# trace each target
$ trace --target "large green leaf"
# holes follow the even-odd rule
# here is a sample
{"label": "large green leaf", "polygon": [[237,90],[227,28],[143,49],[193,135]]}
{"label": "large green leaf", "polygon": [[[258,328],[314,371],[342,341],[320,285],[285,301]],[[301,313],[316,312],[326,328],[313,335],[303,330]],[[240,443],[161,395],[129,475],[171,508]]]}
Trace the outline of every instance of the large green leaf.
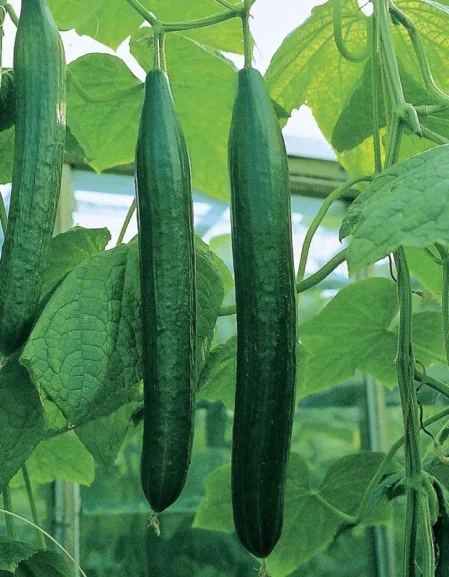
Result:
{"label": "large green leaf", "polygon": [[30,557],[37,551],[36,547],[24,542],[16,541],[9,537],[0,537],[0,571],[8,571],[14,573],[21,561]]}
{"label": "large green leaf", "polygon": [[89,229],[81,227],[75,227],[52,238],[41,293],[41,297],[45,296],[51,290],[76,266],[88,258],[104,250],[111,237],[107,228],[95,229]]}
{"label": "large green leaf", "polygon": [[44,410],[38,393],[30,379],[27,370],[14,359],[7,362],[0,368],[0,493],[28,458],[44,436],[45,420]]}
{"label": "large green leaf", "polygon": [[[59,27],[64,30],[75,28],[78,33],[88,35],[100,42],[109,46],[114,50],[143,23],[143,18],[123,0],[86,0],[68,3],[64,0],[49,0],[50,7]],[[209,0],[198,0],[181,3],[177,0],[142,0],[142,4],[163,21],[176,22],[200,19],[224,11],[219,5]],[[218,25],[198,30],[185,31],[184,34],[200,42],[228,52],[243,53],[243,45],[239,19],[235,19]]]}
{"label": "large green leaf", "polygon": [[449,162],[449,145],[441,145],[396,164],[375,178],[368,187],[352,204],[343,222],[340,233],[341,238],[353,233],[348,250],[348,264],[351,274],[397,250],[400,246],[420,248],[428,248],[436,242],[449,245],[449,231],[447,224],[449,217],[449,195],[447,169]]}
{"label": "large green leaf", "polygon": [[[299,107],[305,103],[311,108],[321,130],[326,138],[330,141],[334,126],[346,101],[364,70],[364,63],[355,64],[347,61],[340,55],[335,44],[333,26],[333,1],[313,8],[311,16],[300,26],[288,35],[274,56],[266,73],[266,77],[272,98],[288,112]],[[367,19],[360,10],[356,0],[350,0],[343,3],[342,24],[343,34],[346,44],[354,52],[360,52],[361,48],[366,45]]]}
{"label": "large green leaf", "polygon": [[[354,90],[350,95],[339,117],[332,134],[332,146],[339,152],[344,152],[353,149],[373,134],[373,105],[372,101],[373,81],[372,76],[373,72],[372,59],[368,59],[362,75],[355,86]],[[424,87],[403,69],[401,75],[404,92],[405,100],[416,105],[435,104]],[[377,99],[379,128],[383,128],[386,124],[385,107],[381,90]],[[378,67],[376,77],[378,87],[382,86],[380,67]],[[427,119],[423,118],[425,125]]]}
{"label": "large green leaf", "polygon": [[89,150],[91,158],[88,163],[97,171],[133,161],[138,129],[139,117],[143,96],[143,85],[130,71],[121,59],[107,54],[88,54],[72,62],[68,68],[92,100],[99,99],[100,102],[86,102],[69,81],[67,121],[72,133],[85,151]]}
{"label": "large green leaf", "polygon": [[[139,277],[138,246],[136,240],[99,254],[77,266],[66,278],[50,300],[37,322],[21,356],[21,361],[29,370],[36,387],[44,390],[63,412],[70,425],[81,424],[98,417],[108,415],[123,404],[134,399],[137,386],[142,377],[141,354],[140,282]],[[196,238],[197,274],[197,364],[200,371],[208,352],[219,308],[223,298],[223,285],[221,275],[207,246]]]}
{"label": "large green leaf", "polygon": [[[299,333],[301,340],[310,353],[303,383],[299,393],[303,397],[343,382],[352,377],[357,369],[364,373],[370,374],[387,386],[392,387],[396,385],[396,373],[394,363],[397,347],[397,327],[392,325],[398,311],[395,282],[383,278],[370,278],[355,282],[342,289],[323,310],[320,314],[300,326]],[[443,360],[443,345],[438,312],[427,311],[414,314],[413,319],[414,332],[413,336],[416,355],[422,362],[427,364],[437,360]]]}
{"label": "large green leaf", "polygon": [[16,574],[17,577],[73,577],[73,565],[69,565],[66,557],[55,551],[49,550],[40,550],[31,557],[21,563]]}
{"label": "large green leaf", "polygon": [[76,433],[82,442],[89,451],[99,465],[108,470],[112,468],[122,445],[129,432],[135,430],[135,425],[132,419],[133,412],[139,407],[141,403],[135,402],[123,405],[111,414],[92,421],[76,429]]}
{"label": "large green leaf", "polygon": [[[93,458],[78,438],[73,432],[67,432],[41,442],[26,462],[28,471],[33,483],[38,484],[44,484],[59,480],[90,486],[95,478],[95,467]],[[22,486],[24,481],[20,472],[12,481],[12,486]]]}
{"label": "large green leaf", "polygon": [[[367,485],[377,470],[384,456],[380,453],[366,452],[345,457],[331,465],[318,492],[311,487],[311,473],[305,461],[297,453],[291,453],[289,465],[285,501],[285,515],[283,531],[280,541],[269,558],[268,565],[271,577],[285,577],[308,561],[319,552],[325,550],[334,538],[342,520],[320,501],[320,497],[325,499],[328,503],[349,514],[354,514]],[[211,473],[205,480],[206,496],[201,503],[192,526],[209,530],[233,533],[234,529],[231,502],[231,490],[230,465],[224,465]],[[370,511],[370,517],[363,520],[364,524],[385,524],[391,521],[391,509],[382,502],[375,515]],[[394,465],[391,470],[397,470]]]}

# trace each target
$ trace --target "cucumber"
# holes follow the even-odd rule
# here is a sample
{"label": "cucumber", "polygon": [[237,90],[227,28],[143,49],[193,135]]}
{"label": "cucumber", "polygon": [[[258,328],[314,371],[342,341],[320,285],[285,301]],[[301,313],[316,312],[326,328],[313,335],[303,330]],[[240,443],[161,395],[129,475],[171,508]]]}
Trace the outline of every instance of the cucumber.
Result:
{"label": "cucumber", "polygon": [[195,262],[190,162],[186,144],[175,107],[168,78],[164,71],[156,68],[147,74],[136,153],[136,181],[142,303],[143,372],[144,390],[144,426],[141,465],[141,480],[143,491],[154,512],[161,512],[174,503],[183,489],[190,460],[193,435],[195,376],[196,295],[195,288]]}
{"label": "cucumber", "polygon": [[15,99],[14,78],[12,69],[3,69],[2,80],[0,88],[0,132],[8,129],[15,124]]}
{"label": "cucumber", "polygon": [[435,481],[433,485],[437,495],[439,509],[439,513],[437,521],[433,526],[433,533],[436,552],[436,566],[435,577],[449,577],[449,508],[442,488],[439,482]]}
{"label": "cucumber", "polygon": [[237,373],[232,456],[232,499],[234,520],[238,538],[244,547],[256,557],[263,558],[269,555],[280,537],[283,521],[284,495],[295,403],[296,339],[296,298],[292,243],[289,177],[286,151],[278,120],[262,77],[256,69],[245,68],[239,72],[237,93],[233,111],[229,143],[229,165],[231,189],[231,220],[237,315]]}
{"label": "cucumber", "polygon": [[58,29],[44,0],[23,0],[14,50],[15,120],[15,143],[11,199],[8,224],[0,261],[0,353],[4,356],[13,352],[23,344],[30,332],[37,310],[50,242],[54,228],[61,181],[66,127],[66,74],[64,52]]}

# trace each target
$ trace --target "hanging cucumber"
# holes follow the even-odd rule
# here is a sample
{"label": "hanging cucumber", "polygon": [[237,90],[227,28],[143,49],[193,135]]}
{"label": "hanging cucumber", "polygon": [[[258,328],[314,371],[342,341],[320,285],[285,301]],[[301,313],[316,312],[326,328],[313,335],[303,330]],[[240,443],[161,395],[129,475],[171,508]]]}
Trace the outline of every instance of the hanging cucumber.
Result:
{"label": "hanging cucumber", "polygon": [[160,69],[154,69],[147,74],[136,154],[136,179],[142,301],[142,325],[144,372],[144,427],[141,466],[141,483],[147,499],[155,512],[161,512],[176,501],[183,488],[189,464],[193,433],[195,376],[195,342],[196,324],[195,262],[190,162],[187,149],[166,73]]}
{"label": "hanging cucumber", "polygon": [[3,69],[1,86],[0,87],[0,132],[9,129],[15,123],[15,101],[14,78],[12,69]]}
{"label": "hanging cucumber", "polygon": [[44,0],[23,0],[14,50],[15,120],[15,143],[11,199],[7,229],[0,262],[0,354],[7,355],[20,347],[28,336],[38,307],[44,271],[51,238],[53,233],[59,196],[64,154],[66,111],[65,61],[63,48],[58,29]]}
{"label": "hanging cucumber", "polygon": [[437,496],[439,511],[437,522],[433,526],[433,531],[436,559],[436,568],[435,577],[449,577],[449,509],[443,489],[439,482],[435,480],[433,486]]}
{"label": "hanging cucumber", "polygon": [[278,120],[262,77],[256,69],[246,68],[239,72],[237,93],[233,111],[229,143],[229,165],[231,188],[231,219],[237,314],[237,375],[232,458],[232,499],[235,526],[239,539],[246,549],[259,558],[268,556],[279,539],[282,527],[284,494],[295,402],[296,340],[296,300],[291,228],[289,176],[286,151]]}

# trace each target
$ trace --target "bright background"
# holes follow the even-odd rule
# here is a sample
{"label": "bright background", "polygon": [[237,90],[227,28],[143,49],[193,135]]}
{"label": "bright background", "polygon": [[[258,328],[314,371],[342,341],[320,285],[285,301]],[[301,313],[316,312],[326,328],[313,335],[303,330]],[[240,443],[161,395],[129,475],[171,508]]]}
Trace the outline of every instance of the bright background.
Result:
{"label": "bright background", "polygon": [[[313,7],[324,3],[324,0],[257,0],[252,10],[251,29],[256,42],[255,61],[258,68],[263,72],[267,69],[272,57],[288,33],[300,25],[310,14]],[[330,159],[336,158],[331,148],[324,139],[310,111],[305,105],[298,111],[294,111],[284,130],[288,152],[293,155],[300,155],[308,150],[307,156]],[[114,53],[111,49],[87,36],[79,36],[74,30],[62,34],[66,50],[67,61],[70,62],[87,53],[100,52]],[[14,35],[14,27],[8,18],[5,27],[5,41],[3,59],[3,66],[12,68]],[[129,41],[125,40],[115,53],[122,58],[133,72],[143,81],[145,76],[144,72],[129,52]],[[19,12],[20,8],[20,0],[11,0],[10,4]],[[232,55],[232,60],[239,66],[242,62],[242,58]],[[296,140],[300,135],[302,143]]]}

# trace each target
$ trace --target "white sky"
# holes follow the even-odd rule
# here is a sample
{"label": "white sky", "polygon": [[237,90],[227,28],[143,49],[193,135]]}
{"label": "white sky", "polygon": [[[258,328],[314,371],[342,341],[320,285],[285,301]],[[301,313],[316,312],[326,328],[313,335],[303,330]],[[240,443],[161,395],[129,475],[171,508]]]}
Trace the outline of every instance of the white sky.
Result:
{"label": "white sky", "polygon": [[[309,16],[313,7],[322,3],[326,0],[256,0],[252,10],[251,28],[256,42],[255,59],[256,65],[263,73],[266,69],[273,55],[287,34],[295,28]],[[294,111],[284,131],[285,136],[295,136],[321,142],[324,140],[308,108],[303,106],[300,111]],[[68,63],[85,54],[91,52],[106,52],[113,53],[110,49],[86,36],[80,36],[73,31],[62,33]],[[8,18],[5,28],[3,58],[3,66],[12,67],[12,56],[14,37],[14,27]],[[117,54],[126,62],[129,67],[139,78],[144,79],[144,73],[130,54],[127,40],[118,49]],[[20,0],[9,0],[16,10],[20,12]]]}

